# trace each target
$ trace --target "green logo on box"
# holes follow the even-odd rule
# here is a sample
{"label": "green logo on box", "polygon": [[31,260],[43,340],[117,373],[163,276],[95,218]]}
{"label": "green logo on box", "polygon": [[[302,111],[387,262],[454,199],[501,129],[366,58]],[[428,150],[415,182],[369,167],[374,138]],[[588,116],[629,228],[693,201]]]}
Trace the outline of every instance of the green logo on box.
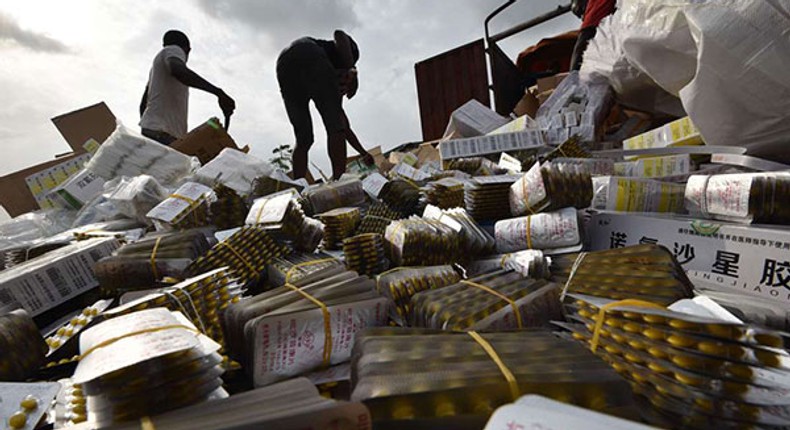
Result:
{"label": "green logo on box", "polygon": [[701,235],[705,236],[709,236],[715,234],[720,229],[721,225],[719,224],[703,221],[691,221],[691,226],[695,232]]}

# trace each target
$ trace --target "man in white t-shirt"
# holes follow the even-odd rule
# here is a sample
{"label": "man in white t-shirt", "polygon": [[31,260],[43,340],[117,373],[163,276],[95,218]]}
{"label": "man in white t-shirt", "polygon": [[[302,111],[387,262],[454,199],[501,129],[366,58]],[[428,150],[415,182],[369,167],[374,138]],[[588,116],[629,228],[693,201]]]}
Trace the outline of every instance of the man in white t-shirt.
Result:
{"label": "man in white t-shirt", "polygon": [[222,90],[208,82],[186,66],[191,46],[186,34],[176,30],[169,30],[163,37],[163,48],[154,59],[140,107],[142,134],[167,146],[187,133],[187,126],[189,87],[200,89],[217,96],[219,105],[225,116],[228,119],[235,109],[235,101]]}

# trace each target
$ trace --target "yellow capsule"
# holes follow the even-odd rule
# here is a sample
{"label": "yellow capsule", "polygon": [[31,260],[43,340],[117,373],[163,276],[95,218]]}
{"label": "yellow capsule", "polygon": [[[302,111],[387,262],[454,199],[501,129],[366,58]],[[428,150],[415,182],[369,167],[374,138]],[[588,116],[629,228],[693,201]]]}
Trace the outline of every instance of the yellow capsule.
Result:
{"label": "yellow capsule", "polygon": [[656,358],[665,359],[669,357],[669,354],[659,348],[655,347],[651,347],[647,349],[648,353]]}
{"label": "yellow capsule", "polygon": [[69,338],[67,337],[71,337],[74,333],[74,332],[73,328],[69,327],[65,329],[64,334],[63,336]]}
{"label": "yellow capsule", "polygon": [[663,340],[665,336],[663,332],[662,331],[650,328],[643,331],[642,334],[646,337],[652,340]]}
{"label": "yellow capsule", "polygon": [[614,318],[606,318],[604,321],[604,325],[614,328],[618,328],[622,326],[623,326],[623,322]]}
{"label": "yellow capsule", "polygon": [[704,379],[685,374],[682,374],[676,371],[675,375],[675,379],[682,383],[694,386],[698,386],[704,384]]}
{"label": "yellow capsule", "polygon": [[606,352],[614,355],[618,355],[620,354],[620,350],[617,348],[611,345],[606,345],[604,348]]}
{"label": "yellow capsule", "polygon": [[612,333],[612,339],[616,341],[618,343],[624,343],[628,340],[625,337],[616,333]]}
{"label": "yellow capsule", "polygon": [[664,387],[660,385],[656,385],[655,388],[657,392],[665,396],[671,395],[671,392]]}
{"label": "yellow capsule", "polygon": [[733,364],[727,366],[727,370],[731,375],[745,379],[751,379],[754,373],[750,367],[745,365],[737,365]]}
{"label": "yellow capsule", "polygon": [[632,376],[633,380],[639,383],[644,383],[648,381],[648,379],[640,373],[636,372],[632,372],[634,373],[631,373],[631,378]]}
{"label": "yellow capsule", "polygon": [[578,312],[579,315],[584,318],[593,318],[594,320],[594,316],[592,313],[585,309],[580,309]]}
{"label": "yellow capsule", "polygon": [[708,399],[700,398],[698,398],[694,400],[695,404],[701,409],[707,411],[711,411],[713,410],[713,406],[714,404],[712,400]]}
{"label": "yellow capsule", "polygon": [[611,363],[612,368],[616,371],[620,373],[626,372],[628,370],[626,366],[620,363],[614,362],[615,363]]}
{"label": "yellow capsule", "polygon": [[81,316],[77,317],[77,323],[76,325],[84,326],[85,325],[88,323],[88,318],[87,318],[84,316]]}
{"label": "yellow capsule", "polygon": [[81,388],[75,385],[73,389],[71,391],[71,395],[74,396],[79,397],[83,396],[83,392]]}
{"label": "yellow capsule", "polygon": [[588,338],[580,333],[573,333],[572,336],[575,340],[585,340]]}
{"label": "yellow capsule", "polygon": [[71,399],[70,400],[69,404],[70,403],[74,405],[85,405],[86,403],[86,398],[84,397],[75,397]]}
{"label": "yellow capsule", "polygon": [[770,367],[780,367],[780,360],[778,356],[772,352],[755,349],[754,353],[758,361],[765,366]]}
{"label": "yellow capsule", "polygon": [[27,422],[27,416],[23,411],[19,411],[10,416],[8,424],[11,429],[20,429],[25,427]]}
{"label": "yellow capsule", "polygon": [[641,314],[640,314],[633,312],[623,312],[622,315],[625,318],[631,320],[637,320],[641,319]]}
{"label": "yellow capsule", "polygon": [[623,324],[623,328],[626,332],[633,333],[639,333],[642,331],[641,327],[637,324],[628,322],[630,323]]}
{"label": "yellow capsule", "polygon": [[83,404],[74,404],[72,403],[73,406],[71,408],[72,412],[76,414],[85,414],[86,412],[86,406]]}
{"label": "yellow capsule", "polygon": [[79,320],[78,317],[73,317],[72,319],[71,317],[70,324],[73,325],[77,325]]}
{"label": "yellow capsule", "polygon": [[677,334],[672,334],[667,338],[667,342],[676,347],[687,348],[696,344],[696,341],[692,338],[683,335]]}
{"label": "yellow capsule", "polygon": [[78,423],[85,422],[87,418],[85,414],[72,414],[71,417],[71,421],[76,424]]}
{"label": "yellow capsule", "polygon": [[30,411],[30,410],[34,410],[38,408],[38,399],[31,395],[27,395],[20,403],[20,406],[24,409]]}
{"label": "yellow capsule", "polygon": [[637,350],[643,350],[647,348],[646,344],[638,340],[628,340],[628,345]]}
{"label": "yellow capsule", "polygon": [[64,336],[64,335],[66,331],[66,327],[61,327],[57,330],[56,334],[59,336]]}
{"label": "yellow capsule", "polygon": [[638,364],[642,363],[643,361],[641,358],[635,355],[628,353],[627,352],[624,356],[624,358],[630,362],[632,362]]}
{"label": "yellow capsule", "polygon": [[781,337],[770,334],[758,334],[754,336],[754,337],[757,342],[761,345],[777,348],[783,348],[783,342]]}
{"label": "yellow capsule", "polygon": [[722,324],[714,324],[706,326],[706,331],[711,334],[718,337],[736,340],[743,336],[743,332],[741,328],[735,326]]}
{"label": "yellow capsule", "polygon": [[60,339],[53,339],[51,344],[50,347],[54,349],[58,348],[62,343]]}
{"label": "yellow capsule", "polygon": [[647,365],[649,369],[653,370],[655,372],[663,374],[665,373],[669,373],[669,369],[661,365],[656,362],[649,362]]}
{"label": "yellow capsule", "polygon": [[645,314],[641,316],[645,322],[653,324],[665,324],[666,322],[666,318],[658,315]]}
{"label": "yellow capsule", "polygon": [[70,360],[66,358],[59,360],[58,363],[60,365],[65,364],[70,362]]}

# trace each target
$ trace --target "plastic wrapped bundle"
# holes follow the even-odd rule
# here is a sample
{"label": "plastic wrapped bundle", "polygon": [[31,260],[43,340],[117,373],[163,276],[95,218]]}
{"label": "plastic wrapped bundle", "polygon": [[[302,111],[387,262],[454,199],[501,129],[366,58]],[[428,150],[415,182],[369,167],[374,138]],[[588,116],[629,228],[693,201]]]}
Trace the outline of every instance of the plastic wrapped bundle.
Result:
{"label": "plastic wrapped bundle", "polygon": [[352,360],[352,401],[362,401],[370,409],[375,428],[412,428],[466,430],[481,429],[492,412],[500,405],[514,401],[523,394],[538,394],[610,414],[633,403],[629,386],[609,365],[576,342],[560,338],[548,331],[538,330],[498,333],[452,333],[413,329],[380,328],[366,330],[357,335]]}
{"label": "plastic wrapped bundle", "polygon": [[443,160],[442,165],[442,169],[446,171],[452,170],[466,173],[475,176],[485,176],[500,175],[506,173],[506,169],[502,168],[492,161],[486,158],[480,157],[473,157],[471,158],[462,158]]}
{"label": "plastic wrapped bundle", "polygon": [[234,228],[244,225],[248,209],[245,200],[237,193],[234,190],[223,185],[219,185],[214,187],[215,200],[210,204],[211,224],[222,230]]}
{"label": "plastic wrapped bundle", "polygon": [[[579,141],[588,142],[596,141],[596,137],[602,132],[601,128],[609,111],[612,92],[606,79],[584,81],[579,79],[579,73],[572,70],[557,87],[552,94],[540,107],[536,115],[539,126],[544,130],[546,142],[552,145],[556,145],[565,142],[571,137],[578,136]],[[563,156],[575,156],[568,150]]]}
{"label": "plastic wrapped bundle", "polygon": [[105,426],[120,422],[135,420],[204,401],[216,396],[227,396],[221,387],[222,359],[218,352],[220,345],[200,333],[183,315],[161,308],[156,308],[137,312],[103,322],[85,331],[80,337],[81,358],[73,377],[74,383],[81,384],[84,393],[87,397],[87,408],[92,425]]}
{"label": "plastic wrapped bundle", "polygon": [[376,277],[376,286],[379,293],[391,299],[394,303],[392,319],[400,325],[405,325],[411,310],[411,297],[418,292],[441,288],[458,282],[461,278],[457,271],[450,264],[440,266],[418,267],[397,267],[387,271]]}
{"label": "plastic wrapped bundle", "polygon": [[442,210],[434,206],[427,206],[423,215],[424,218],[438,221],[448,226],[458,232],[462,237],[462,244],[463,258],[467,260],[475,256],[489,254],[494,250],[496,244],[494,238],[479,226],[475,220],[462,208],[458,208]]}
{"label": "plastic wrapped bundle", "polygon": [[469,180],[465,186],[465,208],[476,221],[498,220],[506,218],[510,215],[507,210],[502,210],[508,207],[509,203],[510,188],[517,180],[521,179],[522,175],[498,175],[500,176],[479,177],[475,177]]}
{"label": "plastic wrapped bundle", "polygon": [[207,225],[209,221],[209,204],[214,198],[211,188],[192,182],[188,182],[177,189],[178,190],[148,212],[146,216],[153,221],[158,230],[173,229],[188,229]]}
{"label": "plastic wrapped bundle", "polygon": [[464,206],[464,183],[458,179],[452,178],[445,178],[428,183],[426,187],[426,202],[442,209],[449,209]]}
{"label": "plastic wrapped bundle", "polygon": [[373,281],[348,270],[341,266],[333,265],[295,280],[287,276],[284,285],[231,305],[222,316],[230,356],[239,361],[251,375],[256,386],[266,385],[320,368],[345,362],[350,358],[354,334],[364,327],[385,325],[390,301],[376,293]]}
{"label": "plastic wrapped bundle", "polygon": [[106,184],[105,189],[104,197],[116,208],[118,212],[130,218],[145,222],[150,222],[146,216],[148,212],[168,197],[168,193],[166,191],[154,177],[147,175],[140,175],[130,178],[122,177]]}
{"label": "plastic wrapped bundle", "polygon": [[551,164],[554,166],[574,165],[579,167],[590,173],[591,176],[610,176],[614,174],[617,163],[614,162],[614,160],[605,158],[587,158],[559,157],[551,160]]}
{"label": "plastic wrapped bundle", "polygon": [[316,216],[324,225],[324,236],[323,245],[324,249],[333,250],[342,249],[343,244],[343,240],[353,235],[360,221],[360,212],[359,208],[337,208]]}
{"label": "plastic wrapped bundle", "polygon": [[555,166],[551,164],[541,165],[537,162],[529,171],[511,186],[509,194],[510,212],[514,216],[552,211],[567,207],[574,207],[580,209],[590,206],[593,195],[592,181],[589,173],[583,166],[566,164]]}
{"label": "plastic wrapped bundle", "polygon": [[[191,406],[150,418],[151,428],[160,428],[174,430],[223,430],[231,428],[244,429],[269,429],[288,430],[345,428],[346,425],[356,430],[372,430],[370,415],[364,405],[330,399],[323,397],[313,383],[305,378],[296,378],[284,382],[234,395],[228,398],[218,399],[208,403]],[[113,427],[114,430],[140,430],[139,422]]]}
{"label": "plastic wrapped bundle", "polygon": [[137,134],[119,124],[116,129],[104,142],[96,153],[86,165],[86,169],[107,180],[122,176],[132,177],[143,174],[149,175],[155,178],[160,182],[166,184],[174,183],[190,174],[200,164],[197,160],[166,146]]}
{"label": "plastic wrapped bundle", "polygon": [[362,182],[356,179],[350,179],[324,184],[304,190],[302,194],[308,203],[313,214],[322,213],[336,208],[358,206],[362,205],[365,201],[366,195],[362,186]]}
{"label": "plastic wrapped bundle", "polygon": [[666,248],[655,245],[640,245],[631,247],[579,254],[576,258],[560,258],[552,262],[552,274],[560,278],[567,277],[564,294],[581,294],[618,300],[635,299],[666,305],[681,299],[692,297],[692,285],[687,277],[683,268]]}
{"label": "plastic wrapped bundle", "polygon": [[575,208],[566,208],[558,211],[514,218],[498,221],[495,225],[496,248],[498,252],[505,253],[529,249],[543,250],[546,254],[558,254],[579,251],[582,247],[582,236],[580,214]]}
{"label": "plastic wrapped bundle", "polygon": [[551,259],[544,255],[543,251],[533,250],[525,250],[511,253],[490,256],[475,260],[465,266],[467,276],[475,276],[500,269],[513,270],[525,277],[540,279],[541,278],[548,278],[550,274]]}
{"label": "plastic wrapped bundle", "polygon": [[592,179],[594,194],[592,204],[593,209],[612,211],[625,212],[656,213],[685,213],[684,204],[685,185],[640,178],[603,176]]}
{"label": "plastic wrapped bundle", "polygon": [[133,243],[127,244],[116,250],[114,254],[98,261],[93,268],[100,285],[101,293],[104,297],[116,297],[127,291],[150,288],[166,277],[182,278],[185,270],[191,262],[207,252],[211,248],[204,233],[199,230],[187,230],[189,231],[151,235]]}
{"label": "plastic wrapped bundle", "polygon": [[692,215],[708,218],[741,222],[751,222],[790,225],[790,207],[786,204],[790,198],[790,173],[782,172],[771,173],[704,175],[694,175],[688,181],[685,192],[685,207]]}
{"label": "plastic wrapped bundle", "polygon": [[419,208],[421,196],[421,190],[419,186],[411,181],[400,179],[393,179],[385,184],[379,194],[379,198],[385,202],[392,209],[406,216],[414,215],[419,212]]}
{"label": "plastic wrapped bundle", "polygon": [[324,228],[322,223],[305,215],[297,198],[298,194],[292,189],[284,191],[255,200],[244,222],[248,225],[255,225],[265,230],[273,236],[276,240],[291,243],[295,249],[308,252],[315,250],[324,236]]}
{"label": "plastic wrapped bundle", "polygon": [[232,148],[225,148],[217,156],[195,172],[193,180],[208,186],[213,186],[218,183],[225,185],[242,195],[249,195],[252,189],[251,185],[254,179],[274,172],[274,167],[270,164],[251,155]]}
{"label": "plastic wrapped bundle", "polygon": [[243,227],[225,240],[215,245],[205,254],[190,264],[185,273],[189,276],[195,276],[218,268],[227,267],[233,269],[239,277],[240,283],[244,285],[260,279],[260,274],[273,259],[281,256],[287,252],[287,247],[274,240],[265,230],[255,227]]}
{"label": "plastic wrapped bundle", "polygon": [[[606,361],[631,383],[638,399],[651,406],[639,409],[648,422],[670,428],[781,428],[790,426],[790,418],[780,412],[790,407],[790,400],[786,395],[790,366],[786,365],[790,354],[785,350],[788,338],[786,333],[742,323],[730,315],[722,315],[694,300],[685,300],[666,309],[653,303],[636,300],[621,301],[573,294],[567,308],[574,324],[563,324],[573,335]],[[671,310],[677,307],[694,309],[695,313]]]}
{"label": "plastic wrapped bundle", "polygon": [[558,158],[583,158],[588,159],[592,156],[586,145],[581,142],[579,136],[575,135],[571,135],[568,139],[564,141],[556,148],[551,151],[547,154],[541,157],[542,161],[545,162],[552,161]]}
{"label": "plastic wrapped bundle", "polygon": [[550,321],[562,318],[559,298],[561,287],[557,284],[542,280],[529,279],[512,270],[498,270],[439,289],[420,292],[412,297],[412,311],[409,319],[412,327],[422,327],[446,330],[485,330],[489,331],[517,329],[547,325]]}
{"label": "plastic wrapped bundle", "polygon": [[249,196],[253,199],[270,195],[292,188],[301,193],[304,187],[301,184],[294,182],[289,178],[283,174],[282,176],[275,173],[270,176],[262,176],[255,179],[252,184],[252,189]]}
{"label": "plastic wrapped bundle", "polygon": [[348,268],[362,275],[374,275],[382,272],[387,269],[388,263],[385,254],[382,235],[371,233],[358,235],[348,238],[343,241],[343,252],[345,261]]}
{"label": "plastic wrapped bundle", "polygon": [[48,347],[30,315],[25,311],[21,309],[12,310],[6,309],[0,303],[0,352],[0,381],[23,381],[33,376],[44,363]]}
{"label": "plastic wrapped bundle", "polygon": [[462,238],[459,232],[435,220],[429,220],[417,217],[410,218],[391,222],[386,229],[384,237],[387,243],[388,257],[394,264],[400,266],[423,265],[438,265],[456,262],[460,256]]}
{"label": "plastic wrapped bundle", "polygon": [[181,311],[201,332],[224,345],[224,340],[219,317],[230,304],[237,302],[244,291],[234,272],[226,268],[220,268],[185,280],[173,285],[158,289],[144,295],[130,293],[131,297],[128,302],[126,295],[121,298],[123,305],[101,312],[100,319],[109,319],[154,307],[164,307],[172,311]]}

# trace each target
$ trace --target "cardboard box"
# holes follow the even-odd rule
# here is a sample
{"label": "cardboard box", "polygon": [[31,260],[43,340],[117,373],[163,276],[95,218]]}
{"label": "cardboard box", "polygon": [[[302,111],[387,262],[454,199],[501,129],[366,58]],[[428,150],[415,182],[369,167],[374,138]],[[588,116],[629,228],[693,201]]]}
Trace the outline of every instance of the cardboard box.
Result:
{"label": "cardboard box", "polygon": [[88,140],[93,139],[99,143],[104,142],[115,129],[117,125],[116,118],[104,102],[100,103],[71,112],[57,116],[51,119],[53,123],[75,153],[79,153],[86,152],[84,145]]}
{"label": "cardboard box", "polygon": [[246,146],[240,149],[232,138],[224,129],[217,118],[212,118],[205,123],[197,127],[181,138],[171,144],[171,148],[175,149],[185,154],[197,157],[202,164],[206,164],[218,155],[224,148],[231,148],[239,150],[246,153],[250,148]]}
{"label": "cardboard box", "polygon": [[771,226],[743,225],[690,219],[628,214],[600,213],[592,216],[588,229],[590,250],[601,250],[647,243],[656,243],[669,249],[686,270],[691,280],[700,280],[706,284],[718,286],[722,290],[757,296],[790,305],[790,229]]}
{"label": "cardboard box", "polygon": [[64,207],[68,207],[75,210],[79,210],[86,204],[103,191],[104,179],[99,177],[87,170],[83,169],[70,177],[64,182],[50,192],[50,198],[57,199],[63,203]]}
{"label": "cardboard box", "polygon": [[514,108],[513,112],[517,117],[521,117],[526,115],[532,118],[536,116],[538,110],[541,103],[537,97],[537,92],[526,91],[524,95]]}
{"label": "cardboard box", "polygon": [[57,166],[65,162],[68,162],[85,155],[84,153],[72,153],[65,156],[43,163],[0,177],[0,203],[12,218],[22,214],[39,209],[38,203],[28,186],[26,179],[31,176]]}
{"label": "cardboard box", "polygon": [[563,73],[560,73],[552,76],[541,78],[537,80],[537,89],[538,93],[542,93],[553,90],[558,87],[561,82],[568,76],[567,72]]}
{"label": "cardboard box", "polygon": [[52,251],[42,256],[0,272],[0,308],[8,304],[22,307],[35,317],[99,285],[92,268],[98,260],[109,255],[121,245],[116,238],[96,238],[82,241]]}

